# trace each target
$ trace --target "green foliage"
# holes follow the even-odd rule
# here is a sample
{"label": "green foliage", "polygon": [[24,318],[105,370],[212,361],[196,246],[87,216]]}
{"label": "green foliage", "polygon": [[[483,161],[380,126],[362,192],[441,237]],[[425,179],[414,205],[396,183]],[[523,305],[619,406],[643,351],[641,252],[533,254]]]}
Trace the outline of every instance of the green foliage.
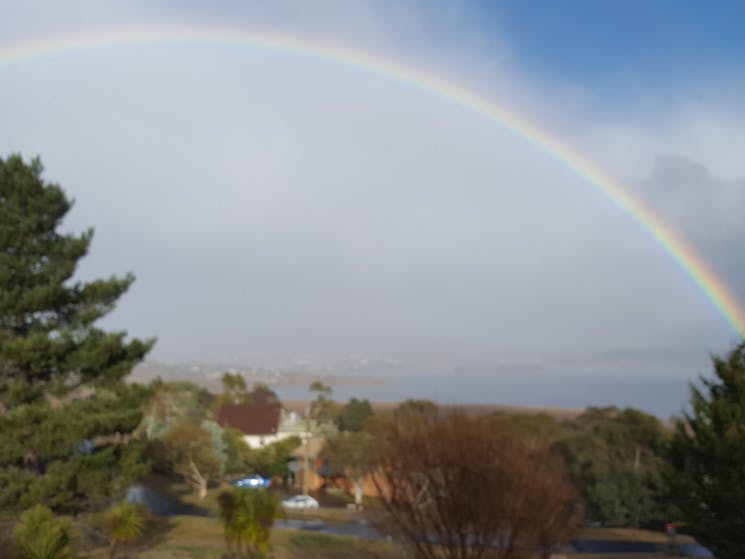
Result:
{"label": "green foliage", "polygon": [[39,401],[47,394],[62,395],[81,385],[106,386],[121,380],[146,354],[153,342],[125,341],[125,332],[106,333],[94,327],[95,322],[112,310],[117,300],[133,282],[133,276],[83,282],[73,280],[78,261],[87,253],[93,234],[91,229],[79,235],[61,234],[57,230],[71,206],[60,186],[43,182],[41,162],[37,159],[27,164],[17,155],[0,161],[0,401],[8,408]]}
{"label": "green foliage", "polygon": [[397,420],[412,420],[416,421],[419,416],[431,416],[438,413],[438,408],[436,404],[429,400],[419,399],[408,399],[398,405],[394,411],[394,415]]}
{"label": "green foliage", "polygon": [[225,447],[226,459],[225,473],[232,474],[256,473],[268,477],[280,477],[284,478],[289,474],[288,464],[291,454],[301,443],[301,439],[297,436],[292,436],[257,449],[250,448],[246,443],[241,432],[234,429],[223,429],[222,439]]}
{"label": "green foliage", "polygon": [[341,410],[335,418],[335,423],[340,431],[352,431],[357,432],[363,429],[367,420],[374,414],[371,404],[368,399],[360,400],[356,398],[352,398]]}
{"label": "green foliage", "polygon": [[220,509],[220,514],[223,521],[226,542],[230,551],[234,550],[239,557],[263,557],[271,550],[270,539],[270,530],[279,513],[279,503],[275,495],[265,490],[255,490],[235,489],[231,492],[223,492],[218,498]]}
{"label": "green foliage", "polygon": [[546,413],[497,413],[492,416],[491,421],[495,428],[502,431],[518,435],[524,443],[532,447],[550,446],[566,438],[570,433],[569,428]]}
{"label": "green foliage", "polygon": [[243,393],[246,391],[247,387],[245,379],[241,373],[235,373],[225,372],[221,378],[224,393]]}
{"label": "green foliage", "polygon": [[324,464],[326,470],[330,476],[343,476],[351,480],[355,487],[355,502],[359,505],[362,499],[362,481],[366,474],[372,471],[372,460],[371,456],[375,441],[374,437],[369,433],[360,431],[349,431],[340,433],[327,439],[319,455]]}
{"label": "green foliage", "polygon": [[317,395],[311,403],[310,408],[309,417],[319,424],[330,423],[334,418],[336,406],[331,398],[332,392],[332,388],[319,381],[314,381],[309,386],[309,390]]}
{"label": "green foliage", "polygon": [[0,160],[0,411],[0,501],[0,508],[15,510],[41,502],[58,509],[78,510],[100,496],[107,496],[147,468],[140,459],[142,447],[131,443],[128,436],[141,420],[141,407],[148,389],[124,385],[123,379],[151,348],[153,341],[126,340],[126,332],[107,333],[96,327],[96,322],[110,312],[134,279],[131,275],[87,282],[76,281],[74,277],[78,261],[87,254],[92,237],[92,229],[79,235],[59,233],[60,226],[72,205],[60,187],[43,181],[39,159],[26,163],[16,155]]}
{"label": "green foliage", "polygon": [[45,503],[58,510],[76,512],[86,509],[112,497],[123,494],[127,487],[139,479],[149,471],[149,464],[143,460],[144,446],[140,441],[128,445],[113,447],[107,447],[89,456],[75,456],[67,460],[54,462],[47,467],[43,476],[19,467],[0,469],[0,503],[4,509],[13,511],[22,509],[37,503]]}
{"label": "green foliage", "polygon": [[288,473],[287,467],[291,454],[302,442],[299,436],[292,436],[287,438],[265,446],[259,449],[250,449],[246,461],[247,471],[256,473],[270,477],[285,477]]}
{"label": "green foliage", "polygon": [[670,498],[678,507],[690,531],[698,541],[707,547],[720,559],[733,559],[745,556],[745,467],[745,342],[739,345],[726,356],[713,358],[714,377],[701,379],[702,389],[691,386],[691,413],[678,423],[668,449],[669,466],[666,472]]}
{"label": "green foliage", "polygon": [[38,503],[43,503],[56,509],[76,512],[98,501],[123,493],[127,486],[148,472],[150,466],[143,458],[145,447],[143,441],[133,440],[128,436],[141,419],[140,407],[148,392],[142,388],[120,384],[113,390],[99,390],[90,398],[70,402],[61,409],[56,409],[45,402],[17,407],[0,417],[0,432],[7,436],[0,437],[0,491],[0,509],[21,510]]}
{"label": "green foliage", "polygon": [[587,517],[607,525],[620,526],[637,526],[656,521],[665,521],[666,509],[662,494],[661,470],[662,464],[662,450],[667,435],[660,421],[655,417],[630,408],[622,410],[615,408],[590,408],[575,421],[575,433],[555,444],[569,466],[573,479],[580,490],[587,509]]}
{"label": "green foliage", "polygon": [[213,420],[204,420],[201,425],[202,428],[210,434],[212,443],[212,451],[218,462],[219,466],[217,475],[223,475],[225,472],[225,467],[227,460],[227,452],[224,440],[223,439],[223,429],[218,423]]}
{"label": "green foliage", "polygon": [[332,393],[332,388],[328,385],[325,384],[321,381],[317,380],[312,382],[309,386],[309,390],[318,394],[318,395],[322,395],[326,397],[331,397]]}
{"label": "green foliage", "polygon": [[41,505],[37,505],[22,514],[19,522],[14,531],[14,538],[24,559],[67,559],[71,557],[72,529],[69,519],[56,518],[49,508]]}
{"label": "green foliage", "polygon": [[187,382],[178,382],[162,384],[158,386],[146,407],[142,421],[136,430],[151,440],[161,438],[177,424],[188,424],[198,426],[210,417],[207,405],[208,393],[202,388]]}
{"label": "green foliage", "polygon": [[255,382],[252,386],[251,390],[245,394],[245,402],[280,402],[278,395],[267,385],[261,382]]}
{"label": "green foliage", "polygon": [[249,464],[253,457],[252,451],[244,439],[241,431],[231,428],[224,428],[222,431],[222,439],[226,457],[224,470],[226,474],[240,474],[244,473],[250,469]]}
{"label": "green foliage", "polygon": [[122,502],[109,508],[105,513],[103,519],[103,524],[110,543],[110,557],[113,559],[117,548],[119,544],[132,542],[142,535],[145,523],[145,514],[141,507],[135,504],[126,502]]}
{"label": "green foliage", "polygon": [[236,404],[252,402],[279,402],[279,396],[265,384],[260,382],[255,382],[249,392],[246,388],[245,378],[240,373],[231,373],[225,372],[222,377],[223,391],[214,398],[211,407],[216,414],[225,404]]}
{"label": "green foliage", "polygon": [[220,462],[214,451],[212,433],[200,427],[187,424],[179,424],[172,428],[162,439],[163,460],[169,465],[173,472],[182,476],[198,493],[200,498],[204,498],[207,494],[207,485],[210,480],[218,476],[220,472]]}
{"label": "green foliage", "polygon": [[148,438],[150,455],[153,459],[155,469],[164,474],[176,473],[185,477],[201,493],[205,490],[207,481],[225,473],[229,462],[232,469],[238,468],[242,462],[241,449],[236,444],[236,439],[226,435],[224,429],[215,421],[209,404],[210,396],[206,390],[189,382],[161,383],[149,401],[137,432]]}
{"label": "green foliage", "polygon": [[222,406],[228,404],[238,404],[246,401],[248,393],[245,379],[241,373],[235,373],[225,372],[221,378],[223,388],[223,392],[216,396],[212,404],[212,409],[216,414]]}
{"label": "green foliage", "polygon": [[375,442],[372,435],[362,432],[341,432],[334,436],[327,438],[320,452],[319,456],[328,467],[328,471],[333,475],[345,475],[356,478],[363,477],[370,467],[370,451]]}

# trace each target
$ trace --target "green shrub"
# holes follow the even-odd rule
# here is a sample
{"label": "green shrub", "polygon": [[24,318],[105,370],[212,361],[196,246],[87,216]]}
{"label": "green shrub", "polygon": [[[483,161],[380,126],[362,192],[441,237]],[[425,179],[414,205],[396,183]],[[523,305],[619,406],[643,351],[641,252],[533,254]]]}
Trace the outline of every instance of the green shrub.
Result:
{"label": "green shrub", "polygon": [[145,516],[141,507],[135,504],[127,502],[122,502],[111,507],[104,513],[103,524],[109,540],[109,557],[114,557],[119,544],[131,542],[135,540],[142,534],[145,523]]}
{"label": "green shrub", "polygon": [[226,542],[232,555],[233,549],[238,557],[263,557],[271,550],[270,539],[270,529],[279,513],[279,503],[276,496],[262,489],[258,490],[241,489],[237,488],[232,493],[224,492],[218,497],[220,512],[224,526]]}
{"label": "green shrub", "polygon": [[70,546],[72,542],[72,530],[70,520],[62,518],[56,518],[49,508],[41,505],[36,505],[22,514],[19,523],[14,530],[14,537],[24,559],[68,559],[72,557]]}

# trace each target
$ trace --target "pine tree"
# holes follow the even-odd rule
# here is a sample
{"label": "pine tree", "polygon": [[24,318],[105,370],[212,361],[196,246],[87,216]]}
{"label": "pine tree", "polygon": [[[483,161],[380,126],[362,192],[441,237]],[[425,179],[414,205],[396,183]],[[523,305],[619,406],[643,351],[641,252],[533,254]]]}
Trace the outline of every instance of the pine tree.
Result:
{"label": "pine tree", "polygon": [[106,333],[94,326],[95,322],[112,310],[116,301],[135,279],[131,275],[87,282],[72,281],[77,263],[87,253],[93,234],[90,229],[79,235],[62,234],[58,230],[71,205],[60,186],[43,182],[41,162],[36,158],[27,165],[17,154],[0,161],[0,401],[5,408],[36,401],[48,394],[61,395],[80,385],[103,386],[120,381],[144,356],[153,344],[135,339],[127,342],[123,332]]}
{"label": "pine tree", "polygon": [[149,468],[143,459],[144,443],[129,436],[142,419],[142,406],[151,393],[147,388],[122,382],[133,366],[144,358],[154,341],[126,340],[126,332],[103,332],[95,323],[113,309],[115,303],[133,282],[133,276],[84,282],[73,279],[78,262],[87,253],[93,234],[91,229],[77,235],[58,231],[72,205],[60,187],[42,180],[42,166],[38,158],[26,164],[19,155],[0,160],[0,509],[21,509],[41,502],[58,510],[80,510],[92,502],[120,494]]}
{"label": "pine tree", "polygon": [[725,356],[713,358],[714,378],[701,378],[703,389],[691,386],[691,411],[678,425],[669,449],[670,467],[667,475],[671,499],[676,503],[686,522],[686,528],[719,559],[732,559],[745,557],[745,460],[745,341]]}

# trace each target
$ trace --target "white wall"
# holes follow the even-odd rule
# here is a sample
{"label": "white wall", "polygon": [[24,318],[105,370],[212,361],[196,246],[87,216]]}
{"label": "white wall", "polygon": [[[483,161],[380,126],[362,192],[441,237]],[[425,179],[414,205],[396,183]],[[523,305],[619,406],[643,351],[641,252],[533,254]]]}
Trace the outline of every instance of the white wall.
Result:
{"label": "white wall", "polygon": [[259,435],[244,435],[244,439],[250,448],[262,448],[266,446],[293,436],[297,436],[302,439],[310,435],[309,433],[299,432],[280,432],[275,434]]}

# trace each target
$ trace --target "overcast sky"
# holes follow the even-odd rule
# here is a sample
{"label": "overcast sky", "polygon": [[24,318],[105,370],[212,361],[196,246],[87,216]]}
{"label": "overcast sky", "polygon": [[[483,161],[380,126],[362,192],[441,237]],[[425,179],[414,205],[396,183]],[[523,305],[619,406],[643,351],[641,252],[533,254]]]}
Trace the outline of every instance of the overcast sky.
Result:
{"label": "overcast sky", "polygon": [[[444,99],[360,69],[287,53],[190,44],[86,50],[0,67],[0,154],[41,155],[48,180],[59,183],[76,202],[65,227],[71,231],[93,226],[97,233],[80,277],[134,273],[138,280],[105,325],[141,337],[158,336],[154,359],[196,359],[267,352],[283,355],[343,353],[380,354],[448,363],[549,366],[562,354],[566,364],[645,375],[671,374],[688,379],[706,368],[708,354],[731,348],[736,334],[677,264],[630,218],[567,169],[515,135]],[[741,299],[745,299],[745,105],[745,48],[739,23],[745,19],[742,4],[673,1],[463,2],[326,0],[315,2],[59,2],[0,1],[0,52],[12,45],[82,32],[180,24],[275,32],[359,50],[420,69],[477,92],[550,130],[633,191],[688,241]]]}

